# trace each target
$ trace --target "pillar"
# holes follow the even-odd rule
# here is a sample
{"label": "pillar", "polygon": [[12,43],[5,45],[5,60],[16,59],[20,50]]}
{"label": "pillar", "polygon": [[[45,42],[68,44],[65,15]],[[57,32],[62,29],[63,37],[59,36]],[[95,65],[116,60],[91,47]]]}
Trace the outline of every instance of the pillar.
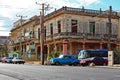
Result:
{"label": "pillar", "polygon": [[68,41],[67,40],[63,40],[63,54],[67,54],[68,50],[67,48],[68,46]]}
{"label": "pillar", "polygon": [[70,53],[72,53],[72,43],[71,41],[69,47],[70,45]]}
{"label": "pillar", "polygon": [[114,58],[113,51],[108,51],[108,66],[111,66],[109,67],[113,66],[114,62],[113,56]]}
{"label": "pillar", "polygon": [[85,42],[83,42],[83,51],[85,48]]}
{"label": "pillar", "polygon": [[48,49],[47,54],[48,52],[47,60],[48,62],[49,58],[50,50],[50,45],[47,45]]}
{"label": "pillar", "polygon": [[36,60],[37,60],[38,53],[37,52],[37,48],[39,47],[35,46],[35,48]]}
{"label": "pillar", "polygon": [[100,42],[100,49],[102,49],[102,44],[104,43]]}
{"label": "pillar", "polygon": [[54,47],[54,51],[57,52],[57,44],[55,42]]}

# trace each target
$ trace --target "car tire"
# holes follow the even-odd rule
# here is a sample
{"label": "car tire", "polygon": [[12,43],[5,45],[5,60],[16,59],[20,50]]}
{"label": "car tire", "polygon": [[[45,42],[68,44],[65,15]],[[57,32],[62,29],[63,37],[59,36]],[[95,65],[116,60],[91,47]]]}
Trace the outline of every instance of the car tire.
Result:
{"label": "car tire", "polygon": [[71,65],[76,66],[79,64],[76,62],[75,62]]}
{"label": "car tire", "polygon": [[104,63],[103,66],[106,66],[108,64]]}
{"label": "car tire", "polygon": [[60,65],[60,62],[56,61],[55,64],[56,65]]}
{"label": "car tire", "polygon": [[69,64],[69,66],[72,66],[72,64]]}

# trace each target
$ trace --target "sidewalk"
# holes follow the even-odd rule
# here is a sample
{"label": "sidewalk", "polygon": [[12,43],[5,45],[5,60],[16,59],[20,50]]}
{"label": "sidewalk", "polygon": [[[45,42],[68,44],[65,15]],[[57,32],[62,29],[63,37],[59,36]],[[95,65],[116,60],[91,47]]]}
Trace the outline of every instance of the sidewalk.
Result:
{"label": "sidewalk", "polygon": [[102,68],[107,68],[116,69],[120,69],[120,64],[116,64],[118,65],[108,66],[92,66],[90,67]]}
{"label": "sidewalk", "polygon": [[26,61],[26,64],[41,64],[41,62],[39,61]]}
{"label": "sidewalk", "polygon": [[11,77],[4,75],[0,74],[0,80],[20,80],[12,77]]}
{"label": "sidewalk", "polygon": [[[112,66],[92,66],[94,67],[98,67],[109,68],[113,68],[120,69],[120,64],[116,64]],[[26,61],[26,64],[38,64],[38,65],[42,63],[39,61]]]}
{"label": "sidewalk", "polygon": [[[120,69],[120,64],[115,64],[116,65],[110,66],[110,68],[117,68]],[[108,67],[109,67],[109,66]]]}

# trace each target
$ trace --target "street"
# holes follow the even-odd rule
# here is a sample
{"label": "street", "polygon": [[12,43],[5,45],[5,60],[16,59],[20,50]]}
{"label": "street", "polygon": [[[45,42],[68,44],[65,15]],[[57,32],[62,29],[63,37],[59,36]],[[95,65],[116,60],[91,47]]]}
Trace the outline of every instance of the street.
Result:
{"label": "street", "polygon": [[[0,80],[2,80],[4,79],[2,78],[7,78],[5,79],[4,80],[120,80],[120,69],[115,69],[100,67],[89,67],[73,66],[53,66],[43,65],[27,64],[8,64],[0,63]],[[5,75],[7,77],[4,77]]]}

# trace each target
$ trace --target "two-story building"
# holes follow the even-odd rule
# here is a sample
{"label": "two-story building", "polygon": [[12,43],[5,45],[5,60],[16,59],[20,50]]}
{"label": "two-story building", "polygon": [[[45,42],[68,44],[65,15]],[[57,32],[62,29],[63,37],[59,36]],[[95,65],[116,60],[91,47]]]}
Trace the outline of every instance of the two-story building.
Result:
{"label": "two-story building", "polygon": [[6,45],[9,43],[10,37],[8,36],[0,36],[0,57],[8,56],[8,51],[9,53],[10,49],[9,45]]}
{"label": "two-story building", "polygon": [[[44,40],[44,51],[45,56],[50,53],[54,52],[58,52],[62,54],[69,53],[76,55],[79,50],[86,49],[97,49],[101,48],[108,49],[108,42],[110,39],[111,50],[112,50],[116,49],[119,45],[119,32],[120,22],[119,17],[117,12],[112,12],[111,17],[111,31],[109,35],[109,12],[110,11],[95,10],[80,8],[63,7],[59,9],[44,16],[44,31],[45,35]],[[39,16],[35,16],[35,17],[28,19],[30,20],[23,21],[22,25],[21,25],[17,27],[15,26],[11,31],[11,38],[13,42],[12,46],[14,49],[15,50],[19,50],[23,56],[31,59],[31,58],[35,60],[40,58],[40,29],[41,27],[39,22],[40,22]],[[108,36],[111,35],[110,37]]]}

